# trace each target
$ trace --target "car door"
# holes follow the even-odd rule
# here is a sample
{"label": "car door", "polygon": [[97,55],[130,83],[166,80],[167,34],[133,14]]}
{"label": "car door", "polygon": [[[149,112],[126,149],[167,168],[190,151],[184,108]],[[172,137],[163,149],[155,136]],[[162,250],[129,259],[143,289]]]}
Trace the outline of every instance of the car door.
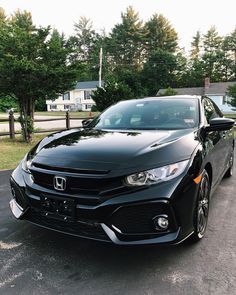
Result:
{"label": "car door", "polygon": [[[221,178],[226,166],[227,160],[229,156],[229,142],[228,138],[229,138],[228,131],[212,131],[207,133],[204,144],[206,148],[209,152],[208,156],[211,163],[213,167],[213,177],[212,181],[213,181],[212,186]],[[222,114],[216,105],[208,97],[204,97],[202,101],[203,106],[206,120],[206,124],[209,124],[211,119],[224,116]]]}

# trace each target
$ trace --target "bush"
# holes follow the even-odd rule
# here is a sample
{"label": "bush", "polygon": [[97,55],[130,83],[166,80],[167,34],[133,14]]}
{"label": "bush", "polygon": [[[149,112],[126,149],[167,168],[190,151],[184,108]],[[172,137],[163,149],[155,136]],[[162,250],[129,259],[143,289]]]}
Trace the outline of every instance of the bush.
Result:
{"label": "bush", "polygon": [[91,111],[93,112],[97,112],[98,110],[97,106],[96,105],[92,105]]}
{"label": "bush", "polygon": [[125,100],[130,99],[135,97],[135,96],[132,91],[127,85],[120,82],[113,81],[109,81],[104,84],[104,87],[98,87],[96,91],[92,94],[92,99],[95,101],[98,111],[102,111],[113,104],[121,100]]}
{"label": "bush", "polygon": [[3,96],[5,97],[0,97],[0,112],[5,112],[9,109],[13,108],[18,109],[18,106],[15,99],[13,97],[7,96]]}
{"label": "bush", "polygon": [[168,88],[163,91],[163,92],[158,95],[160,96],[172,96],[177,94],[177,91],[170,87],[168,87]]}
{"label": "bush", "polygon": [[226,94],[230,97],[232,97],[232,100],[228,101],[228,103],[232,105],[234,107],[236,107],[236,84],[233,85],[228,87],[227,92]]}

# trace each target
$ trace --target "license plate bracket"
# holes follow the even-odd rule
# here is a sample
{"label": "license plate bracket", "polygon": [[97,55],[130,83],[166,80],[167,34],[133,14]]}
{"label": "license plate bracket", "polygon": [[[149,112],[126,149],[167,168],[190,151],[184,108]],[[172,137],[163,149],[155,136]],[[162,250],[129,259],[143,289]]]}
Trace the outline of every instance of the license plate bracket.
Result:
{"label": "license plate bracket", "polygon": [[41,201],[41,214],[46,217],[55,219],[67,222],[74,222],[75,218],[75,202],[73,199],[61,197],[50,196],[46,195],[42,195],[40,199]]}

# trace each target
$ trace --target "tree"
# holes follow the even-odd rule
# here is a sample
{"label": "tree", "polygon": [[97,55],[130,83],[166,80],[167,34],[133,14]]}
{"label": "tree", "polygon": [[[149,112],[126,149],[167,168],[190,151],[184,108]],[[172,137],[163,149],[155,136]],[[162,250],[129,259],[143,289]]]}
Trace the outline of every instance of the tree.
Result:
{"label": "tree", "polygon": [[47,111],[47,106],[45,102],[45,98],[40,98],[36,100],[35,103],[35,111],[38,112]]}
{"label": "tree", "polygon": [[202,60],[204,64],[205,76],[211,78],[211,82],[212,81],[216,82],[224,80],[222,67],[223,63],[224,53],[222,49],[222,45],[223,39],[217,32],[215,27],[213,25],[207,32],[203,37],[203,46],[204,52],[202,56]]}
{"label": "tree", "polygon": [[228,87],[227,91],[227,95],[230,97],[232,97],[232,100],[228,102],[233,106],[236,107],[236,84],[233,85]]}
{"label": "tree", "polygon": [[107,81],[103,87],[98,87],[96,91],[92,94],[92,97],[96,104],[97,110],[102,111],[113,104],[121,100],[125,100],[129,99],[134,98],[134,94],[133,94],[131,89],[126,85],[120,82],[116,82],[115,80],[109,80],[111,81]]}
{"label": "tree", "polygon": [[7,18],[4,10],[1,6],[0,9],[0,26],[4,25],[6,21]]}
{"label": "tree", "polygon": [[168,20],[161,14],[154,14],[150,19],[150,20],[145,23],[145,44],[147,55],[159,49],[170,52],[175,52],[176,49],[178,44],[178,37],[177,33]]}
{"label": "tree", "polygon": [[191,44],[190,58],[193,60],[198,59],[200,54],[201,44],[201,36],[200,31],[197,31],[196,35],[194,36],[192,41]]}
{"label": "tree", "polygon": [[230,71],[228,75],[230,80],[236,80],[236,29],[230,34],[224,37],[223,48],[226,53],[227,57],[227,61],[228,61],[227,65],[227,69]]}
{"label": "tree", "polygon": [[75,36],[77,39],[77,44],[79,51],[79,59],[83,61],[88,61],[94,44],[95,36],[96,36],[95,31],[93,28],[93,24],[91,20],[83,16],[79,18],[79,22],[74,25],[75,30],[76,34]]}
{"label": "tree", "polygon": [[20,120],[23,136],[26,141],[30,141],[33,130],[34,108],[36,101],[42,99],[54,99],[59,95],[72,88],[77,80],[77,72],[78,64],[71,58],[73,50],[65,38],[63,34],[61,35],[55,30],[51,32],[50,28],[38,28],[33,25],[32,19],[30,13],[17,11],[13,16],[3,22],[5,23],[0,28],[0,93],[4,95],[9,95],[15,98],[18,102],[20,113]]}
{"label": "tree", "polygon": [[141,77],[141,72],[137,70],[135,71],[129,68],[125,67],[117,67],[110,75],[106,75],[108,80],[115,79],[115,81],[123,84],[127,86],[132,92],[135,98],[136,97],[141,97],[146,95],[146,91],[142,84]]}
{"label": "tree", "polygon": [[107,41],[109,45],[107,45],[110,58],[114,65],[124,65],[128,66],[135,67],[139,66],[142,60],[143,42],[143,26],[142,21],[140,21],[138,13],[130,6],[126,9],[126,12],[121,14],[122,23],[115,25],[111,32],[110,36]]}
{"label": "tree", "polygon": [[166,88],[171,85],[175,85],[175,75],[174,71],[175,71],[177,67],[176,58],[172,53],[161,50],[155,50],[151,55],[148,60],[145,64],[141,75],[143,80],[144,85],[147,89],[148,95],[156,95],[156,94],[160,88]]}

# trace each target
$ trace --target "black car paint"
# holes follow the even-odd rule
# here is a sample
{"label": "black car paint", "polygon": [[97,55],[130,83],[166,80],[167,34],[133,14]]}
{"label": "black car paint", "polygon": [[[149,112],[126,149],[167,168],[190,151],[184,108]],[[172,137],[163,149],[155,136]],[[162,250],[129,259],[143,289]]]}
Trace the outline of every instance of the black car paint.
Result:
{"label": "black car paint", "polygon": [[[212,193],[228,168],[229,152],[234,146],[233,134],[232,130],[211,131],[207,130],[208,126],[204,120],[204,114],[200,106],[200,120],[199,128],[181,130],[163,131],[97,130],[88,128],[68,130],[51,135],[42,140],[30,153],[37,153],[33,158],[33,163],[39,167],[31,166],[31,172],[47,170],[48,175],[61,175],[67,177],[78,177],[79,181],[84,178],[94,180],[114,179],[119,181],[120,188],[115,190],[101,191],[98,195],[99,201],[96,205],[81,204],[76,195],[71,192],[64,194],[49,188],[40,186],[33,182],[29,174],[23,172],[20,165],[12,174],[11,183],[20,189],[22,199],[21,206],[26,208],[34,202],[41,201],[32,192],[76,199],[78,203],[76,207],[78,218],[82,222],[95,226],[102,224],[102,228],[114,243],[122,244],[178,243],[190,235],[193,231],[193,212],[195,205],[198,186],[193,180],[200,174],[203,168],[207,169],[210,177]],[[112,221],[122,208],[143,206],[143,208],[156,206],[159,202],[166,203],[171,216],[171,231],[158,233],[152,232],[136,234],[119,233],[113,226]],[[132,188],[127,188],[123,182],[124,176],[137,172],[159,167],[187,159],[189,159],[189,163],[184,173],[175,179],[152,186]],[[75,235],[104,240],[103,238],[90,236],[77,232]],[[41,226],[50,228],[50,222]],[[62,228],[53,228],[64,232],[68,232]],[[32,222],[25,212],[25,218]],[[83,199],[83,194],[79,198]],[[199,98],[199,106],[201,102]]]}

